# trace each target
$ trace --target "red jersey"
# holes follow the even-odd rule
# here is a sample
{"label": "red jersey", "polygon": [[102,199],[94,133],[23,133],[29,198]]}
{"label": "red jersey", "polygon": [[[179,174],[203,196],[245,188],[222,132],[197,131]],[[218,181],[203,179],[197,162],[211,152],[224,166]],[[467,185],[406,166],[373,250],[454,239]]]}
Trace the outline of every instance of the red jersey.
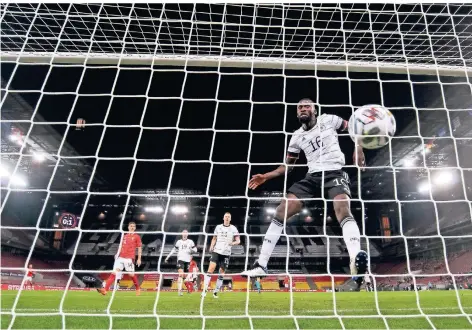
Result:
{"label": "red jersey", "polygon": [[27,273],[27,277],[33,277],[34,273],[33,271],[29,270]]}
{"label": "red jersey", "polygon": [[196,262],[192,261],[189,266],[189,273],[199,272],[198,271],[198,267]]}
{"label": "red jersey", "polygon": [[142,246],[142,244],[141,239],[139,235],[134,233],[128,233],[124,235],[120,253],[118,257],[130,259],[135,259],[136,252],[136,248],[138,248]]}

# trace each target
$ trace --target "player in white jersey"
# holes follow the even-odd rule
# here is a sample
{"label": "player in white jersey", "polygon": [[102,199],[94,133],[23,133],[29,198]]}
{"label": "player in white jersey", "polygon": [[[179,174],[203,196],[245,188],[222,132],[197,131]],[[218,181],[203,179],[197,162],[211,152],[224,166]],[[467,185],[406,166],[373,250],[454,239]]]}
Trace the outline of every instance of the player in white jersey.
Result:
{"label": "player in white jersey", "polygon": [[188,239],[188,231],[183,229],[182,234],[182,238],[178,240],[173,248],[165,260],[166,264],[172,254],[177,251],[177,267],[179,275],[178,280],[178,295],[181,296],[183,295],[182,289],[184,273],[189,271],[189,267],[193,252],[197,252],[197,249],[192,239]]}
{"label": "player in white jersey", "polygon": [[[342,228],[344,240],[346,244],[350,258],[350,269],[352,275],[365,274],[367,267],[367,254],[361,250],[359,228],[350,211],[350,183],[348,175],[341,170],[345,163],[345,159],[339,145],[337,131],[347,131],[348,122],[337,116],[325,114],[317,116],[317,110],[313,101],[309,99],[302,99],[297,105],[297,116],[301,126],[294,134],[289,142],[286,164],[290,165],[295,163],[301,151],[305,153],[309,169],[306,177],[289,188],[286,197],[278,207],[264,239],[259,258],[251,270],[243,272],[244,276],[256,277],[263,276],[267,273],[267,263],[282,232],[285,220],[300,212],[303,205],[303,200],[315,197],[319,189],[324,187],[324,197],[333,200],[336,217]],[[267,181],[285,174],[287,165],[282,165],[273,171],[263,174],[257,174],[252,177],[248,184],[249,189],[255,189]],[[354,163],[362,167],[365,163],[364,154],[361,147],[357,146],[354,153]],[[355,279],[359,287],[362,283],[362,277],[357,276]],[[289,167],[287,172],[293,169]]]}
{"label": "player in white jersey", "polygon": [[211,280],[211,276],[218,265],[219,268],[219,274],[213,294],[213,298],[218,298],[218,293],[223,283],[223,277],[225,272],[229,265],[229,261],[232,246],[240,244],[239,232],[235,226],[230,224],[231,220],[231,213],[225,212],[223,220],[223,224],[216,226],[213,239],[212,239],[209,252],[212,252],[210,262],[207,273],[204,278],[204,288],[202,294],[203,298],[206,294]]}

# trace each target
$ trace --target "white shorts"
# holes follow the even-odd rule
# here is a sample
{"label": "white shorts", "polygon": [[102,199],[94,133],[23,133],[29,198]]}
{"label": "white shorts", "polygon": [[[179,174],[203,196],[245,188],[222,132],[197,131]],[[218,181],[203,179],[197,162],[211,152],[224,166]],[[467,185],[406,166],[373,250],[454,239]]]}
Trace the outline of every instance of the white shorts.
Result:
{"label": "white shorts", "polygon": [[34,279],[30,276],[27,276],[25,280],[25,282],[32,282],[33,280]]}
{"label": "white shorts", "polygon": [[122,272],[123,270],[123,269],[128,272],[134,272],[135,270],[133,259],[129,258],[126,258],[118,257],[115,262],[113,268],[113,270],[120,269]]}

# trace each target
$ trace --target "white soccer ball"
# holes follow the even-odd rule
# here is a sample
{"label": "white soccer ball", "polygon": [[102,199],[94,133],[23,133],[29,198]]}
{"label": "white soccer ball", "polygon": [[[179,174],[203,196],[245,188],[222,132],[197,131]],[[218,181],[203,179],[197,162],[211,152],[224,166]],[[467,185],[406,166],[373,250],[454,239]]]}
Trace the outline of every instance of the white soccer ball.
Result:
{"label": "white soccer ball", "polygon": [[365,149],[378,149],[388,144],[391,137],[395,134],[396,128],[396,122],[394,117],[388,109],[379,105],[365,105],[356,110],[349,120],[349,133],[353,141]]}

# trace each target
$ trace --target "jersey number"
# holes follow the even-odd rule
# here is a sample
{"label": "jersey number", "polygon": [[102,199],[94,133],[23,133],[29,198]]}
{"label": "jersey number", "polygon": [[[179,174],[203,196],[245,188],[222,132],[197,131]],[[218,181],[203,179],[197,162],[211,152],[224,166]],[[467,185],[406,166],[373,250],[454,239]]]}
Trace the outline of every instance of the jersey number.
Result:
{"label": "jersey number", "polygon": [[350,191],[348,183],[346,179],[342,178],[337,178],[332,181],[334,182],[336,186],[340,186],[340,185],[344,186],[345,190],[349,193],[350,193]]}
{"label": "jersey number", "polygon": [[320,147],[323,147],[323,142],[322,144],[321,137],[319,136],[317,136],[314,141],[315,142],[311,141],[309,142],[313,148],[313,151],[317,151]]}

